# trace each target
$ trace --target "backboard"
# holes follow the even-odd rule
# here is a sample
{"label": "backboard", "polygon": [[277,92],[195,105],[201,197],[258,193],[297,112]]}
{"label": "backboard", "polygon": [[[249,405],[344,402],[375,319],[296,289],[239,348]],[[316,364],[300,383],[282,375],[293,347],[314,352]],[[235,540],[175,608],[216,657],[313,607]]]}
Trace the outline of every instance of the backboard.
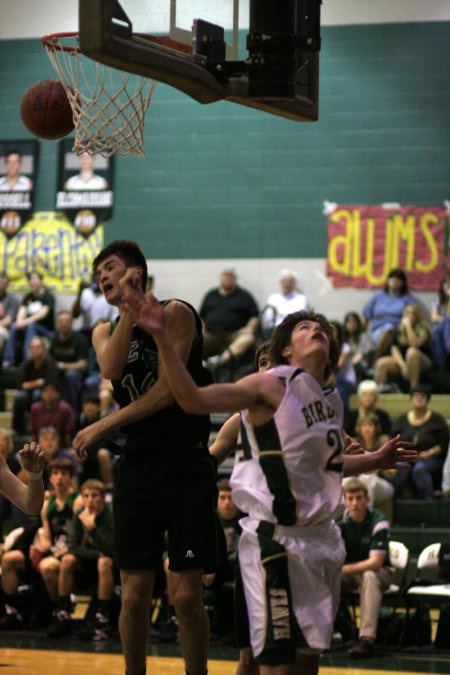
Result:
{"label": "backboard", "polygon": [[119,0],[79,0],[79,42],[81,52],[90,58],[115,68],[157,80],[175,87],[204,104],[224,99],[298,121],[318,120],[318,81],[320,38],[320,0],[238,0]]}

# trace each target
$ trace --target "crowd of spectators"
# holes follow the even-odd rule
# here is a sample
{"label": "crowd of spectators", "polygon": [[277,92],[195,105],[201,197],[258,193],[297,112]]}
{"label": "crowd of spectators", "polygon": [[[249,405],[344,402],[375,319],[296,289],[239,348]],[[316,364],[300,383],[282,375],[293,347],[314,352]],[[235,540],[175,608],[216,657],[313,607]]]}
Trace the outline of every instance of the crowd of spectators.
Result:
{"label": "crowd of spectators", "polygon": [[[112,434],[89,447],[87,460],[80,464],[70,447],[73,436],[79,431],[116,409],[110,382],[101,378],[89,338],[96,323],[115,321],[118,311],[107,304],[94,280],[82,282],[71,312],[65,309],[55,314],[56,298],[43,285],[39,273],[29,274],[30,289],[19,302],[8,291],[7,275],[0,273],[0,349],[4,369],[15,365],[19,372],[13,403],[12,430],[0,429],[0,451],[12,470],[20,476],[15,440],[37,440],[45,452],[47,498],[40,518],[29,518],[0,496],[0,526],[5,536],[11,529],[16,536],[7,538],[1,563],[5,609],[0,621],[0,627],[21,627],[25,612],[17,590],[21,583],[41,583],[53,612],[48,634],[55,636],[66,634],[70,626],[71,592],[79,587],[94,585],[97,601],[91,624],[83,634],[90,639],[102,639],[112,631],[113,589],[117,574],[112,553],[112,525],[109,502],[114,480],[114,463],[120,451],[120,441]],[[405,273],[398,269],[390,271],[384,290],[375,292],[361,311],[351,311],[332,325],[342,350],[334,383],[345,404],[345,428],[369,453],[398,432],[419,447],[419,461],[406,472],[377,472],[357,477],[369,503],[381,507],[394,497],[412,496],[427,499],[450,484],[444,470],[449,441],[447,420],[428,408],[433,389],[433,370],[450,368],[450,275],[443,276],[431,314],[432,324],[423,319],[418,301],[409,291]],[[309,307],[308,299],[300,289],[296,272],[285,269],[279,273],[280,288],[271,294],[262,310],[250,292],[238,285],[236,269],[227,266],[221,271],[219,286],[207,292],[198,309],[204,325],[204,358],[217,380],[221,369],[234,367],[233,380],[244,373],[238,367],[247,361],[252,369],[255,349],[290,312]],[[227,563],[216,577],[204,578],[207,597],[220,597],[223,605],[223,585],[233,580],[232,561],[236,547],[235,524],[236,516],[228,486],[219,484],[219,513],[228,541]],[[411,409],[396,420],[376,404],[379,392],[410,392]],[[215,617],[222,633],[232,632],[226,614]],[[357,406],[350,406],[351,394],[357,394]],[[75,331],[73,319],[81,320],[81,328]]]}

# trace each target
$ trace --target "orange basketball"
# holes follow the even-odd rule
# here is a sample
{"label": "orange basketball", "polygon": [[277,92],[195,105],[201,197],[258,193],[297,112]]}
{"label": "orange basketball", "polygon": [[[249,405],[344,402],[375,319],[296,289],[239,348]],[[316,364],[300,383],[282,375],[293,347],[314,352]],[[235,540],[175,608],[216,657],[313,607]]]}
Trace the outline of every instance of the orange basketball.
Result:
{"label": "orange basketball", "polygon": [[24,94],[21,104],[21,114],[24,124],[30,132],[41,138],[51,140],[62,138],[74,129],[72,109],[62,83],[58,80],[43,80],[32,85]]}

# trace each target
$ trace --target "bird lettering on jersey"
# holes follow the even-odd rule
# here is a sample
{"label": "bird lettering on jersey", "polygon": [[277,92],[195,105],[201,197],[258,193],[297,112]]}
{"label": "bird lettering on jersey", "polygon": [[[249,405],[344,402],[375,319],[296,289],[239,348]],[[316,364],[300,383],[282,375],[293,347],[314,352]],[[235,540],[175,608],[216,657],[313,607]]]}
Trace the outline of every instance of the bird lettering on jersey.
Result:
{"label": "bird lettering on jersey", "polygon": [[323,403],[319,399],[313,402],[302,408],[302,412],[303,414],[308,428],[314,424],[328,420],[333,418],[336,414],[332,408],[327,405],[325,410]]}

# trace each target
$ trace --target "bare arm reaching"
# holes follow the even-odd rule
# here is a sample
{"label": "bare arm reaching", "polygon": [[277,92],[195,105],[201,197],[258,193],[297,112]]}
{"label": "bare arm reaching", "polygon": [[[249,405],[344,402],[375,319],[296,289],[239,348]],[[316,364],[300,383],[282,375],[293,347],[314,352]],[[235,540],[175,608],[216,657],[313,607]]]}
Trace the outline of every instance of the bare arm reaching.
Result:
{"label": "bare arm reaching", "polygon": [[129,290],[125,294],[124,308],[133,318],[134,322],[152,335],[157,344],[162,366],[171,390],[178,404],[188,413],[199,414],[210,412],[236,412],[249,407],[255,424],[262,423],[271,417],[281,401],[284,394],[284,387],[275,375],[268,373],[252,374],[233,384],[216,384],[198,388],[179,357],[168,329],[165,315],[155,296],[151,294],[144,298]]}
{"label": "bare arm reaching", "polygon": [[374,470],[389,469],[393,468],[402,469],[409,463],[417,460],[417,452],[414,448],[413,444],[402,441],[399,434],[385,443],[378,451],[361,454],[344,454],[344,476],[353,476],[362,473],[366,473]]}
{"label": "bare arm reaching", "polygon": [[43,505],[44,497],[44,488],[42,478],[42,471],[44,463],[44,451],[34,442],[30,444],[25,444],[19,454],[19,460],[23,468],[28,473],[28,485],[25,484],[11,472],[3,457],[0,457],[0,490],[11,502],[25,513],[29,515],[35,515],[39,514]]}

